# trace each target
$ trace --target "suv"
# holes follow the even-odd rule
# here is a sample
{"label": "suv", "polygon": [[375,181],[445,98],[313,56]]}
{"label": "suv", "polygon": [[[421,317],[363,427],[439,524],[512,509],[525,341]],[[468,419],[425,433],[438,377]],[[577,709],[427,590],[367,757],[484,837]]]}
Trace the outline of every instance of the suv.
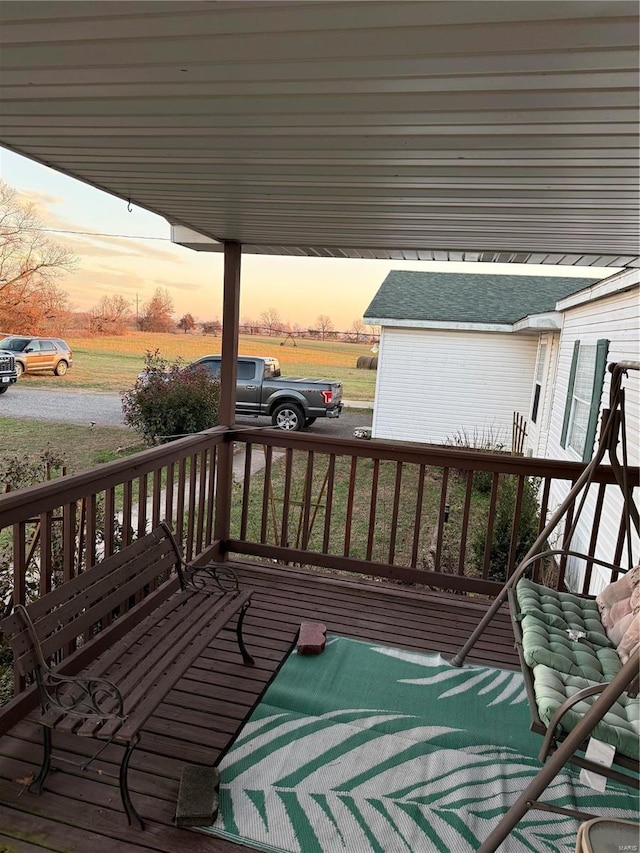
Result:
{"label": "suv", "polygon": [[[15,359],[10,353],[0,350],[0,395],[5,393],[11,385],[17,381],[17,374],[15,366]],[[2,609],[0,604],[0,610]]]}
{"label": "suv", "polygon": [[10,353],[15,359],[15,367],[18,377],[24,373],[34,373],[52,370],[57,376],[64,376],[72,363],[72,351],[63,340],[55,338],[34,337],[11,335],[0,340],[0,350]]}

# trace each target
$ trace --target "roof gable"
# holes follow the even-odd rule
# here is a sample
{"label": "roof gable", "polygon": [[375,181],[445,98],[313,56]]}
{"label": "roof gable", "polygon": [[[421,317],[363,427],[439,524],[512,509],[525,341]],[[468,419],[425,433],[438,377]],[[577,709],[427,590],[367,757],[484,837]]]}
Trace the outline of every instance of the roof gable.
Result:
{"label": "roof gable", "polygon": [[364,314],[366,320],[436,321],[458,323],[462,322],[482,324],[512,324],[529,315],[553,311],[558,300],[582,289],[599,280],[594,278],[438,273],[391,270],[385,279]]}

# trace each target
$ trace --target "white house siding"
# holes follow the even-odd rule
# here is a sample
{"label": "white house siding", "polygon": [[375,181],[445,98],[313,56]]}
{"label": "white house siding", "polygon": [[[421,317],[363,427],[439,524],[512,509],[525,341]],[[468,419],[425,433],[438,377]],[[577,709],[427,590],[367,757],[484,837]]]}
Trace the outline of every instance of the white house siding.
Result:
{"label": "white house siding", "polygon": [[[608,362],[640,359],[640,314],[639,291],[636,286],[630,290],[605,297],[566,310],[560,346],[546,457],[577,460],[577,455],[569,448],[561,447],[560,442],[574,342],[578,340],[585,344],[595,344],[598,339],[605,338],[609,340]],[[596,556],[611,562],[614,558],[619,526],[622,503],[619,491],[614,486],[608,487],[600,525]],[[640,376],[633,370],[625,381],[629,460],[632,465],[640,465]],[[593,523],[596,494],[596,489],[592,488],[573,541],[576,550],[586,550],[589,544]],[[577,588],[581,582],[583,566],[577,563],[568,567],[568,582],[571,588]],[[597,571],[593,579],[591,591],[596,594],[609,581],[606,571]],[[551,490],[552,508],[561,502],[567,490],[558,485]],[[601,402],[601,409],[608,404],[610,375],[607,371]],[[637,539],[634,543],[634,561],[638,561],[639,545]],[[624,554],[622,565],[627,566],[627,558]]]}
{"label": "white house siding", "polygon": [[537,345],[537,335],[382,327],[376,393],[372,430],[374,438],[435,443],[445,443],[462,431],[480,440],[488,438],[510,447],[513,413],[517,411],[528,417]]}
{"label": "white house siding", "polygon": [[553,393],[555,382],[560,334],[559,332],[547,332],[540,335],[538,346],[538,353],[542,346],[546,344],[546,354],[541,391],[538,408],[538,414],[536,424],[531,419],[535,389],[535,376],[532,388],[531,397],[527,414],[527,436],[525,447],[527,455],[542,457],[547,456],[547,447],[551,417]]}

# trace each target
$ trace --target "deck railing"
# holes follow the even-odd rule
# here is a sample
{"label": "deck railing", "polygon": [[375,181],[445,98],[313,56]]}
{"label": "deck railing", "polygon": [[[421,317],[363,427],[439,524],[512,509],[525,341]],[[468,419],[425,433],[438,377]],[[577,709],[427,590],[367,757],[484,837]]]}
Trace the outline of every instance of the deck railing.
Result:
{"label": "deck railing", "polygon": [[[583,470],[583,464],[437,446],[313,438],[310,433],[284,434],[276,431],[248,430],[232,433],[244,459],[234,494],[228,550],[233,553],[271,559],[284,564],[316,566],[464,592],[495,595]],[[614,560],[621,559],[624,528],[622,511],[613,523],[616,530],[601,531],[605,493],[619,491],[610,468],[601,469],[591,490],[591,531],[581,550],[589,556],[598,555],[603,538],[616,542]],[[558,565],[535,565],[536,574],[560,589],[564,586],[567,564],[565,559]],[[567,547],[566,534],[571,524],[571,513],[552,545]],[[592,565],[579,567],[587,592]]]}
{"label": "deck railing", "polygon": [[[186,557],[191,560],[214,544],[214,494],[218,449],[227,436],[224,429],[216,429],[148,450],[89,471],[63,477],[0,496],[0,571],[14,603],[23,603],[70,579],[131,542],[166,519],[182,543]],[[1,591],[7,602],[6,589]]]}
{"label": "deck railing", "polygon": [[[228,430],[219,428],[139,453],[134,456],[0,497],[0,571],[13,587],[13,602],[22,603],[83,571],[166,519],[183,545],[187,560],[214,553],[274,560],[283,565],[303,565],[418,583],[460,592],[494,595],[506,573],[513,571],[527,536],[537,533],[583,468],[581,464],[441,447],[344,440],[258,429]],[[230,511],[229,540],[214,541],[216,467],[221,444],[234,442],[234,483]],[[605,492],[614,481],[610,469],[601,469],[594,485],[592,530],[586,553],[597,554]],[[624,529],[607,530],[621,555]],[[562,587],[566,565],[559,565],[551,580]]]}

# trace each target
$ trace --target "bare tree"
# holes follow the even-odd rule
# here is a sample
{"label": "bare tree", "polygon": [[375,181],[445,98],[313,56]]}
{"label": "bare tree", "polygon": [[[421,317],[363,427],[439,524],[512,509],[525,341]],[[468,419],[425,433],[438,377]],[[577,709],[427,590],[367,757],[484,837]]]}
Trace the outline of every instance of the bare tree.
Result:
{"label": "bare tree", "polygon": [[14,189],[4,182],[0,180],[0,290],[4,291],[27,282],[34,286],[51,281],[62,272],[73,267],[75,259],[66,249],[45,236],[42,223],[33,204],[20,202]]}
{"label": "bare tree", "polygon": [[332,321],[327,315],[321,314],[323,315],[319,315],[316,321],[316,325],[320,333],[321,339],[324,341],[330,334],[334,330],[334,326]]}
{"label": "bare tree", "polygon": [[174,308],[173,301],[167,289],[159,287],[157,287],[152,298],[143,307],[139,317],[139,326],[141,331],[168,332],[174,328],[174,319],[173,321]]}
{"label": "bare tree", "polygon": [[120,295],[109,296],[105,295],[100,300],[89,312],[89,329],[92,334],[107,334],[120,335],[124,334],[127,324],[131,318],[130,302]]}
{"label": "bare tree", "polygon": [[193,315],[188,313],[181,317],[177,324],[177,328],[182,329],[186,335],[186,333],[194,328],[196,324]]}
{"label": "bare tree", "polygon": [[355,319],[352,324],[349,331],[349,338],[356,343],[358,343],[365,338],[365,324],[359,319]]}
{"label": "bare tree", "polygon": [[73,267],[75,260],[69,252],[46,236],[34,205],[20,202],[15,190],[0,180],[0,292],[0,329],[29,334],[60,331],[68,321],[71,309],[68,296],[55,282],[56,276]]}
{"label": "bare tree", "polygon": [[281,331],[283,324],[277,309],[271,307],[261,313],[260,318],[260,323],[268,335],[270,336]]}

